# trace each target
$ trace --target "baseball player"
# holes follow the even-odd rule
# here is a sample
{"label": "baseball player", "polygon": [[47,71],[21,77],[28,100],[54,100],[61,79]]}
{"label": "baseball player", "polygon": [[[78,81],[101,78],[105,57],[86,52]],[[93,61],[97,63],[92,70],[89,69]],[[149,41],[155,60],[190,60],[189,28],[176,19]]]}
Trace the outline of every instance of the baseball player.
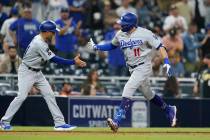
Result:
{"label": "baseball player", "polygon": [[55,126],[53,130],[71,130],[77,127],[65,123],[64,118],[57,104],[52,90],[50,85],[41,71],[47,61],[51,61],[63,65],[72,65],[74,64],[80,67],[86,66],[86,63],[78,58],[81,56],[77,55],[73,60],[65,59],[55,55],[49,48],[47,43],[51,40],[57,30],[55,22],[49,20],[43,21],[39,27],[40,33],[36,36],[35,36],[27,48],[18,72],[18,83],[19,93],[17,97],[12,101],[5,114],[1,119],[0,123],[0,127],[4,130],[12,130],[10,123],[14,115],[18,110],[27,96],[29,92],[34,84],[41,92],[44,98],[53,117]]}
{"label": "baseball player", "polygon": [[166,50],[162,44],[160,39],[149,30],[137,26],[137,16],[132,13],[125,13],[118,22],[121,26],[121,30],[117,32],[111,43],[102,45],[96,45],[91,38],[87,46],[93,49],[103,51],[108,51],[120,47],[124,54],[125,60],[131,74],[131,76],[124,87],[122,95],[122,100],[119,109],[115,115],[113,119],[109,118],[107,120],[108,125],[113,132],[117,132],[122,118],[128,110],[131,103],[131,99],[136,89],[140,87],[142,91],[145,98],[151,102],[158,106],[165,111],[167,117],[172,127],[176,125],[176,110],[177,112],[176,106],[172,106],[168,105],[157,95],[151,90],[149,78],[152,72],[152,68],[151,59],[150,53],[153,47],[160,51],[161,54],[164,59],[164,66],[169,77],[172,75],[172,71]]}

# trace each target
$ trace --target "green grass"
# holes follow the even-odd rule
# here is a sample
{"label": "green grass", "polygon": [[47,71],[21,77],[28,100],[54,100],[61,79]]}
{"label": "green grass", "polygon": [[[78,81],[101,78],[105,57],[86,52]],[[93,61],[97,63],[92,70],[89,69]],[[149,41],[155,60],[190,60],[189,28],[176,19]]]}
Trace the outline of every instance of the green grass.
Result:
{"label": "green grass", "polygon": [[196,140],[200,139],[205,140],[210,140],[210,128],[120,128],[119,132],[117,133],[113,133],[107,128],[78,128],[70,132],[57,132],[53,131],[52,127],[14,127],[14,130],[9,132],[1,131],[0,132],[0,140]]}

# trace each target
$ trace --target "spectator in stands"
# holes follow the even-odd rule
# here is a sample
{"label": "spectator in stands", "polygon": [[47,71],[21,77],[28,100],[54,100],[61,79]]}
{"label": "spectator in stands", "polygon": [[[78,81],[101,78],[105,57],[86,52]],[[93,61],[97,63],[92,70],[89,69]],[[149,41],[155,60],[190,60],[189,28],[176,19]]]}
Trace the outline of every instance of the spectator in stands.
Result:
{"label": "spectator in stands", "polygon": [[203,60],[203,62],[206,66],[207,64],[207,67],[203,67],[199,72],[197,78],[197,79],[194,86],[193,91],[194,96],[198,96],[208,98],[210,98],[210,85],[209,87],[210,79],[210,54],[206,54]]}
{"label": "spectator in stands", "polygon": [[12,38],[9,32],[9,28],[12,23],[17,20],[18,16],[18,9],[16,8],[12,8],[10,12],[11,17],[9,19],[5,20],[2,26],[1,31],[2,32],[0,32],[4,39],[3,40],[3,47],[4,53],[8,53],[8,48],[12,46],[15,46],[13,42]]}
{"label": "spectator in stands", "polygon": [[179,92],[179,84],[177,79],[175,78],[177,77],[171,76],[173,77],[168,77],[168,78],[165,83],[163,93],[163,97],[169,97],[176,98],[180,98],[181,96]]}
{"label": "spectator in stands", "polygon": [[3,11],[3,5],[1,1],[0,3],[0,28],[1,30],[1,25],[2,27],[4,21],[8,18],[7,14],[4,12]]}
{"label": "spectator in stands", "polygon": [[103,86],[101,84],[98,78],[98,75],[97,70],[92,70],[88,73],[87,78],[87,79],[82,86],[81,90],[81,94],[86,95],[94,96],[97,95],[105,94],[105,90]]}
{"label": "spectator in stands", "polygon": [[200,39],[202,35],[198,33],[197,32],[197,25],[195,23],[191,23],[189,26],[188,32],[185,32],[183,35],[184,49],[183,53],[185,60],[185,64],[186,76],[191,76],[188,74],[191,74],[194,70],[195,72],[197,67],[197,63],[199,59],[198,52],[199,52],[198,49],[199,48],[201,47]]}
{"label": "spectator in stands", "polygon": [[60,96],[67,97],[71,95],[71,92],[72,88],[70,84],[70,83],[65,82],[62,84],[62,88],[59,94]]}
{"label": "spectator in stands", "polygon": [[132,6],[131,6],[130,2],[131,4],[131,0],[122,0],[122,2],[121,6],[116,9],[116,12],[119,17],[121,17],[121,15],[127,12],[131,12],[137,14],[137,13],[136,9]]}
{"label": "spectator in stands", "polygon": [[52,8],[51,9],[49,1],[51,0],[39,0],[41,1],[33,2],[32,5],[32,11],[37,11],[32,13],[33,14],[33,18],[37,19],[40,23],[41,22],[45,20],[50,19],[50,15]]}
{"label": "spectator in stands", "polygon": [[8,55],[5,55],[4,59],[3,57],[0,64],[0,73],[6,73],[17,74],[18,69],[20,62],[21,64],[21,59],[18,57],[17,52],[15,47],[10,46],[9,48]]}
{"label": "spectator in stands", "polygon": [[201,42],[202,48],[201,46],[202,54],[202,58],[205,58],[203,57],[210,53],[210,23],[209,23],[206,28],[207,33],[206,34],[204,38]]}
{"label": "spectator in stands", "polygon": [[86,6],[85,6],[87,3],[86,4],[87,0],[67,0],[68,2],[69,7],[70,15],[75,21],[76,23],[81,22],[83,24],[85,24],[85,20],[87,12],[86,14]]}
{"label": "spectator in stands", "polygon": [[206,7],[204,5],[204,0],[189,0],[189,5],[190,5],[192,9],[192,13],[193,21],[196,23],[199,30],[205,27],[205,17],[207,13],[206,12]]}
{"label": "spectator in stands", "polygon": [[206,0],[205,7],[206,5],[206,13],[205,20],[205,24],[206,26],[209,22],[210,24],[210,15],[209,17],[210,13],[210,0]]}
{"label": "spectator in stands", "polygon": [[150,11],[146,5],[145,4],[144,0],[138,0],[137,4],[136,5],[137,13],[138,17],[138,21],[140,25],[140,26],[149,24],[149,23],[151,20]]}
{"label": "spectator in stands", "polygon": [[79,93],[78,92],[74,92],[72,86],[69,82],[65,82],[62,84],[62,88],[59,94],[61,96],[66,97],[74,95],[79,95]]}
{"label": "spectator in stands", "polygon": [[73,54],[75,50],[75,47],[77,42],[77,38],[74,33],[76,28],[76,24],[73,18],[69,18],[69,11],[67,7],[62,7],[60,13],[60,18],[55,21],[58,26],[61,29],[59,33],[57,34],[56,35],[56,41],[55,47],[58,51],[58,55],[69,59],[73,57],[74,56]]}
{"label": "spectator in stands", "polygon": [[164,22],[163,29],[163,30],[167,32],[174,27],[175,27],[183,32],[187,30],[188,28],[187,23],[184,17],[179,15],[176,5],[171,5],[169,13],[169,16],[166,17]]}
{"label": "spectator in stands", "polygon": [[30,42],[33,38],[34,36],[38,34],[39,30],[39,22],[37,20],[33,19],[32,18],[32,12],[31,5],[28,3],[27,2],[24,6],[23,10],[23,14],[21,18],[17,19],[14,23],[11,24],[10,28],[11,32],[10,33],[12,37],[14,43],[18,49],[19,56],[22,58],[24,53]]}
{"label": "spectator in stands", "polygon": [[112,6],[112,9],[116,9],[117,8],[122,4],[122,0],[109,0]]}
{"label": "spectator in stands", "polygon": [[173,1],[171,0],[156,0],[157,4],[161,11],[165,11],[169,10],[170,6]]}
{"label": "spectator in stands", "polygon": [[67,0],[49,0],[49,2],[50,10],[48,19],[50,19],[54,21],[58,19],[60,16],[60,12],[62,7],[67,6],[68,6],[68,4]]}
{"label": "spectator in stands", "polygon": [[187,33],[186,31],[183,35],[184,49],[184,56],[186,60],[190,63],[196,64],[195,63],[198,58],[198,54],[197,49],[202,46],[201,45],[199,41],[199,37],[200,37],[198,33],[197,35],[197,25],[195,23],[191,23],[189,27],[189,29]]}
{"label": "spectator in stands", "polygon": [[41,91],[37,88],[35,87],[37,86],[33,86],[29,92],[28,96],[29,95],[41,95],[40,92]]}
{"label": "spectator in stands", "polygon": [[161,25],[158,23],[156,23],[153,28],[152,30],[153,32],[154,33],[158,36],[163,37],[165,34],[163,30],[162,29],[162,25]]}
{"label": "spectator in stands", "polygon": [[89,28],[93,29],[94,30],[100,30],[104,28],[104,18],[103,7],[104,9],[103,2],[100,0],[90,0],[89,3],[90,3],[88,9],[89,7],[89,18],[88,16],[89,22]]}
{"label": "spectator in stands", "polygon": [[168,33],[164,36],[162,40],[163,40],[163,43],[166,48],[168,52],[169,58],[173,57],[176,53],[179,53],[183,51],[183,41],[181,35],[178,33],[176,28],[171,28],[173,29],[170,29]]}
{"label": "spectator in stands", "polygon": [[105,30],[108,30],[111,26],[111,29],[114,22],[112,21],[115,21],[118,17],[118,15],[117,15],[115,10],[113,9],[111,9],[111,3],[107,0],[104,2],[105,7],[104,5],[104,13],[103,11],[104,15],[104,22]]}
{"label": "spectator in stands", "polygon": [[[124,55],[120,48],[118,46],[117,48],[108,52],[108,59],[109,63],[108,61],[109,67],[109,75],[114,76],[126,76],[127,72],[126,64],[124,59]],[[115,35],[117,31],[121,29],[121,26],[118,24],[116,19],[115,18],[115,23],[113,23],[113,29],[106,33],[105,36],[105,40],[106,42],[110,42]]]}
{"label": "spectator in stands", "polygon": [[[3,4],[4,3],[0,2],[0,28],[1,30],[1,25],[2,27],[4,21],[8,18],[6,13],[3,12]],[[0,54],[3,50],[2,48],[3,40],[3,35],[2,37],[0,33]]]}
{"label": "spectator in stands", "polygon": [[5,6],[11,5],[14,0],[1,0],[2,5],[4,6],[7,5]]}
{"label": "spectator in stands", "polygon": [[174,54],[171,58],[170,56],[171,63],[171,66],[174,72],[174,76],[179,77],[183,77],[185,75],[185,71],[183,63],[181,60],[181,58],[180,53],[178,53]]}
{"label": "spectator in stands", "polygon": [[175,4],[177,8],[177,10],[181,17],[182,15],[185,19],[187,23],[187,25],[191,25],[190,24],[192,20],[192,9],[188,3],[188,0],[182,0],[180,1]]}
{"label": "spectator in stands", "polygon": [[12,5],[14,5],[12,6],[18,9],[19,15],[22,15],[23,13],[23,9],[24,11],[23,6],[25,5],[25,1],[27,3],[32,3],[28,1],[18,0],[10,0],[12,1],[11,4]]}

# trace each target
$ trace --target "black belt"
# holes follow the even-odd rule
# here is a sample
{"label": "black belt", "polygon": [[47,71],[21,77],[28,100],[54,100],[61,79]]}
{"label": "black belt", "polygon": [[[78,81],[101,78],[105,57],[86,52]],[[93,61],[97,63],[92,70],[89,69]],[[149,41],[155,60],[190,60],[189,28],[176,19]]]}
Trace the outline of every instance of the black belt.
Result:
{"label": "black belt", "polygon": [[136,67],[144,64],[144,62],[142,62],[136,65],[131,65],[133,66],[129,65],[128,66],[133,69],[136,68]]}
{"label": "black belt", "polygon": [[23,63],[28,69],[32,71],[38,72],[42,69],[39,69],[33,68],[29,66],[24,63]]}
{"label": "black belt", "polygon": [[27,66],[29,70],[36,71],[34,72],[39,72],[40,70],[41,69],[37,69]]}

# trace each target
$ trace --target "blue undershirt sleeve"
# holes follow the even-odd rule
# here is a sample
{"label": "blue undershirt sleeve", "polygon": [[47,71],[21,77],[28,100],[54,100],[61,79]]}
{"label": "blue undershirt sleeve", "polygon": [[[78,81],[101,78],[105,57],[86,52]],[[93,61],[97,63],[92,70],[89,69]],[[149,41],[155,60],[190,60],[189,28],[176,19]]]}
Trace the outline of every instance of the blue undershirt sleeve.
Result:
{"label": "blue undershirt sleeve", "polygon": [[96,49],[102,51],[109,51],[114,49],[118,47],[116,46],[111,43],[105,43],[107,44],[100,45],[96,45]]}
{"label": "blue undershirt sleeve", "polygon": [[55,56],[51,58],[50,61],[51,61],[58,64],[65,65],[74,65],[75,63],[75,61],[73,60],[65,59],[61,57],[57,56]]}

